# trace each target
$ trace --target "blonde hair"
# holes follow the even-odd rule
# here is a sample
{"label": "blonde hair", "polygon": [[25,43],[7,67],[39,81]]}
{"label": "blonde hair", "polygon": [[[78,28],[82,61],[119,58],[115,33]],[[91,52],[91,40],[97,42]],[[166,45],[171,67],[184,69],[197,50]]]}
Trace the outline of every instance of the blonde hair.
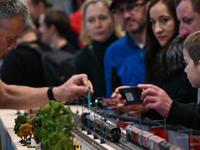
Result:
{"label": "blonde hair", "polygon": [[84,23],[85,19],[85,14],[87,9],[90,4],[93,4],[98,2],[102,2],[108,9],[114,22],[115,22],[114,32],[117,37],[119,38],[123,36],[124,35],[124,31],[122,31],[122,28],[117,19],[116,15],[113,14],[109,9],[109,8],[111,4],[111,0],[86,0],[82,5],[81,9],[83,17],[82,23],[82,27],[80,35],[80,39],[83,44],[86,45],[90,43],[91,43],[92,39],[86,30],[85,27]]}

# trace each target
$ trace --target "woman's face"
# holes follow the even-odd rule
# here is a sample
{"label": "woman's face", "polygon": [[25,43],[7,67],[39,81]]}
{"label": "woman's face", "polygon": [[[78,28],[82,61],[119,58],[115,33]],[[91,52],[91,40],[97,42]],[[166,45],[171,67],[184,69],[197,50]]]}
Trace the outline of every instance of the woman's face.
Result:
{"label": "woman's face", "polygon": [[104,42],[105,41],[110,37],[114,30],[114,22],[108,9],[102,2],[96,2],[98,3],[90,4],[86,9],[84,18],[84,24],[87,32],[88,32],[92,39],[100,42]]}
{"label": "woman's face", "polygon": [[174,19],[172,15],[169,11],[169,10],[165,4],[160,1],[161,2],[156,3],[155,5],[151,7],[149,12],[150,20],[153,32],[160,45],[163,47],[170,39],[174,34],[175,30],[175,24]]}

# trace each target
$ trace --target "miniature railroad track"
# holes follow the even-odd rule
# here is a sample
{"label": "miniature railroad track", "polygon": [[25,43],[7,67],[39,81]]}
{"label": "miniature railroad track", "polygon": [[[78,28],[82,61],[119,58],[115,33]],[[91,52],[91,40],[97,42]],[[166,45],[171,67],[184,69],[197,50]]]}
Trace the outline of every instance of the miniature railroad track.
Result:
{"label": "miniature railroad track", "polygon": [[[75,133],[87,142],[93,146],[97,149],[102,150],[108,150],[100,144],[94,140],[90,140],[92,139],[86,135],[83,132],[82,134],[81,127],[81,117],[75,114],[72,114],[73,120],[74,118],[74,124],[75,122],[76,126],[73,131]],[[117,142],[113,142],[112,144],[113,144],[120,148],[120,149],[127,150],[133,150],[133,148],[125,144],[124,141],[119,140],[121,141]],[[125,141],[126,136],[123,134],[122,133],[122,137]],[[97,134],[100,136],[102,136],[98,134],[99,133],[95,133]],[[103,138],[106,139],[108,138]]]}
{"label": "miniature railroad track", "polygon": [[108,150],[106,148],[102,146],[98,143],[95,141],[91,141],[91,138],[90,138],[83,133],[79,131],[81,130],[78,129],[78,124],[80,124],[80,118],[81,120],[80,116],[78,116],[74,114],[72,114],[72,116],[74,120],[74,122],[76,125],[73,131],[75,133],[81,138],[83,139],[94,147],[99,150]]}

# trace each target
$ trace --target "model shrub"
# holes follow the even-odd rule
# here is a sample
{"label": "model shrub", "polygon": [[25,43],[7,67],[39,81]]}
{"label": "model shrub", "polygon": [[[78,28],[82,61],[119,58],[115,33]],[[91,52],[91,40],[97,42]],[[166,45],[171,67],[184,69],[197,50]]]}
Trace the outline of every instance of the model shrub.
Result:
{"label": "model shrub", "polygon": [[72,140],[74,136],[71,132],[73,130],[74,124],[72,121],[71,112],[70,108],[66,107],[64,107],[66,102],[64,101],[62,102],[50,101],[49,104],[42,108],[38,111],[35,118],[33,118],[32,123],[36,127],[34,135],[34,138],[39,140],[42,144],[43,150],[66,150],[73,150],[73,144]]}

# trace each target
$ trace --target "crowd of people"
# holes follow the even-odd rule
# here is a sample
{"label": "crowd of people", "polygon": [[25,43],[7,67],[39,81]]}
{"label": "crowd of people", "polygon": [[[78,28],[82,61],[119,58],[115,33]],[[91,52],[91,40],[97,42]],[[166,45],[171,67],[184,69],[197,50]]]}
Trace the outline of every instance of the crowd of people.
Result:
{"label": "crowd of people", "polygon": [[[89,0],[78,0],[79,9],[69,16],[62,10],[54,8],[44,0],[2,0],[0,3],[0,49],[1,53],[9,51],[6,55],[0,71],[1,75],[0,86],[0,108],[9,109],[26,109],[43,106],[47,104],[49,99],[59,101],[63,100],[70,101],[81,95],[87,95],[90,86],[92,95],[92,102],[97,97],[103,97],[117,99],[118,103],[114,106],[110,106],[109,109],[120,114],[132,115],[136,111],[141,110],[143,116],[153,119],[158,119],[167,118],[167,123],[174,124],[180,124],[189,128],[200,129],[200,110],[199,106],[200,98],[200,83],[199,79],[200,73],[200,30],[200,1],[196,0]],[[74,57],[74,75],[63,84],[59,86],[47,87],[44,82],[44,78],[39,55],[30,49],[21,48],[18,44],[31,41],[43,48],[50,46],[54,47],[58,50],[64,50]],[[118,89],[132,86],[136,86],[143,90],[141,97],[143,104],[126,105],[126,100],[123,99]],[[105,101],[104,105],[108,105]]]}

